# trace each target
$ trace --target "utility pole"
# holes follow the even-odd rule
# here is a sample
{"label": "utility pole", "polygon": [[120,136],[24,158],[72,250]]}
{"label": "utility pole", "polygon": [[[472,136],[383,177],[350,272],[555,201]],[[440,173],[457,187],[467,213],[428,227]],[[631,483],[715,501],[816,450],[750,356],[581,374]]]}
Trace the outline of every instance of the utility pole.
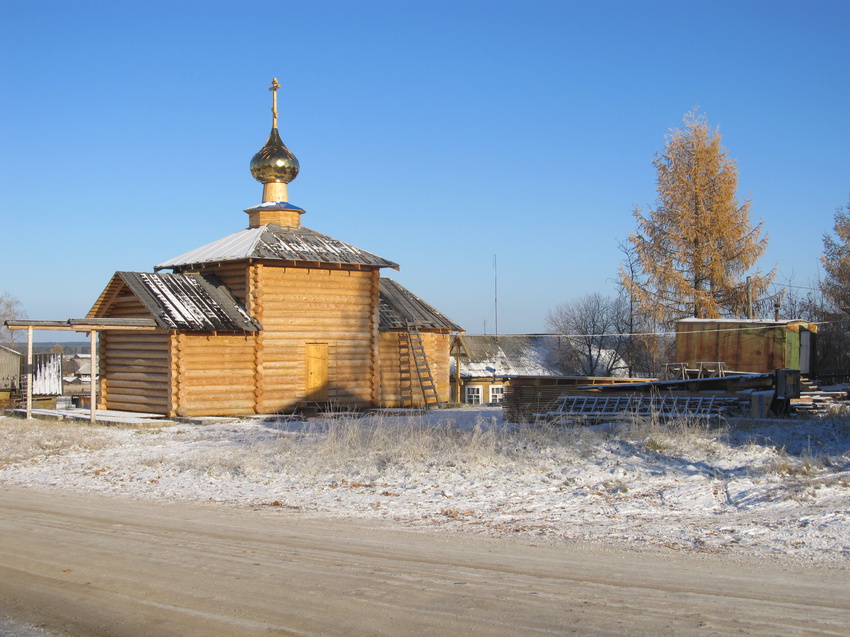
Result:
{"label": "utility pole", "polygon": [[747,304],[747,318],[751,320],[753,319],[753,301],[752,296],[751,277],[747,275],[746,280]]}

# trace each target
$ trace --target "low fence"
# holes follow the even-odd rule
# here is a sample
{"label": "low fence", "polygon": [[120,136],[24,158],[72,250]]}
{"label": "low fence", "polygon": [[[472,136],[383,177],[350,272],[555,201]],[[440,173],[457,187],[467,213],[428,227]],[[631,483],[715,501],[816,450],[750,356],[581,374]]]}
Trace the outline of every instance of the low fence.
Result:
{"label": "low fence", "polygon": [[850,383],[850,370],[831,370],[824,372],[818,372],[814,380],[821,385],[834,385],[846,383]]}

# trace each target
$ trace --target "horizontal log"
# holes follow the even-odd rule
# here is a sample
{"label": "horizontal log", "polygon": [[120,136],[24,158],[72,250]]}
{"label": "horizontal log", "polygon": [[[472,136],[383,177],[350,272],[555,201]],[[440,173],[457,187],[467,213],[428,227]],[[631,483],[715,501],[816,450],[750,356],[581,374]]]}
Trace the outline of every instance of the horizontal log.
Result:
{"label": "horizontal log", "polygon": [[132,380],[169,383],[169,374],[165,373],[143,372],[108,372],[108,380]]}
{"label": "horizontal log", "polygon": [[246,407],[225,408],[217,406],[215,409],[201,408],[182,409],[178,411],[178,416],[186,418],[208,416],[223,417],[249,415],[254,413],[253,405]]}
{"label": "horizontal log", "polygon": [[215,275],[233,292],[235,288],[241,288],[244,290],[247,286],[247,276],[244,270],[238,271],[233,270],[229,271],[220,270],[215,272]]}
{"label": "horizontal log", "polygon": [[271,288],[266,289],[262,297],[257,299],[266,309],[273,308],[284,308],[301,309],[328,306],[336,313],[340,313],[353,311],[368,312],[374,307],[369,289],[317,289],[284,287],[275,289]]}
{"label": "horizontal log", "polygon": [[219,350],[212,348],[199,348],[194,346],[189,348],[185,348],[177,352],[176,355],[185,360],[253,360],[255,353],[254,347],[228,348],[223,348]]}
{"label": "horizontal log", "polygon": [[188,353],[181,356],[180,363],[185,365],[189,369],[204,369],[209,368],[228,369],[232,368],[239,369],[254,366],[255,357],[252,355],[241,355],[237,356],[233,355],[202,355],[194,353]]}
{"label": "horizontal log", "polygon": [[287,270],[270,268],[264,270],[260,278],[261,283],[270,285],[281,284],[288,286],[294,286],[301,283],[307,287],[326,285],[369,285],[371,277],[371,272],[346,270],[285,268]]}
{"label": "horizontal log", "polygon": [[198,378],[181,378],[179,384],[180,391],[207,391],[205,390],[220,392],[224,391],[237,392],[244,390],[249,390],[253,391],[256,385],[253,379],[249,377],[237,378],[222,377],[204,379]]}
{"label": "horizontal log", "polygon": [[[102,349],[106,351],[114,349],[128,349],[134,351],[139,351],[160,352],[167,353],[170,348],[168,340],[157,340],[135,339],[124,337],[117,339],[109,337],[102,343]],[[144,334],[139,331],[139,335]]]}
{"label": "horizontal log", "polygon": [[269,400],[292,399],[296,396],[301,396],[305,393],[303,384],[286,386],[278,385],[264,386],[263,401]]}
{"label": "horizontal log", "polygon": [[241,343],[237,346],[224,343],[217,347],[213,344],[208,345],[195,343],[188,344],[178,348],[177,353],[183,357],[187,356],[210,357],[221,356],[238,357],[253,356],[255,349],[255,344],[253,340],[250,342]]}
{"label": "horizontal log", "polygon": [[252,347],[254,342],[254,336],[244,336],[234,337],[220,334],[214,335],[205,334],[202,336],[194,335],[181,340],[178,344],[179,348],[184,351],[195,350],[213,350],[218,351],[235,350],[239,350]]}
{"label": "horizontal log", "polygon": [[152,316],[141,303],[128,303],[122,302],[120,303],[112,304],[109,310],[109,318],[149,318]]}
{"label": "horizontal log", "polygon": [[258,404],[256,408],[258,413],[265,414],[272,414],[293,412],[304,399],[290,399],[285,399],[268,402],[264,401]]}
{"label": "horizontal log", "polygon": [[200,382],[207,382],[212,379],[216,378],[229,379],[236,379],[253,378],[256,370],[252,367],[246,366],[238,368],[226,367],[221,366],[201,368],[188,366],[185,370],[180,372],[180,378],[183,379],[189,378],[198,380]]}
{"label": "horizontal log", "polygon": [[109,409],[122,411],[139,412],[167,415],[167,406],[162,407],[156,406],[147,406],[135,403],[129,403],[109,400],[108,405]]}
{"label": "horizontal log", "polygon": [[217,369],[211,369],[209,370],[187,370],[180,378],[180,383],[189,383],[194,385],[209,384],[219,384],[224,385],[228,383],[240,383],[253,382],[254,376],[253,370],[240,370],[236,371]]}
{"label": "horizontal log", "polygon": [[370,300],[357,297],[345,298],[341,297],[327,298],[322,297],[300,298],[291,298],[279,297],[263,299],[262,306],[265,313],[275,314],[300,313],[314,314],[326,312],[333,315],[343,315],[352,313],[365,314],[371,314],[373,310]]}
{"label": "horizontal log", "polygon": [[116,380],[108,376],[105,381],[106,387],[108,391],[122,391],[127,394],[129,390],[148,390],[151,392],[156,392],[167,393],[170,389],[170,385],[166,382],[135,381],[121,380]]}
{"label": "horizontal log", "polygon": [[110,375],[102,377],[102,383],[105,383],[108,387],[121,386],[131,388],[160,387],[170,387],[167,377],[160,381],[147,379],[148,380],[136,379],[116,378],[115,375]]}
{"label": "horizontal log", "polygon": [[101,369],[106,371],[107,374],[114,372],[129,371],[137,371],[161,373],[168,373],[169,367],[164,360],[161,364],[145,363],[144,359],[126,360],[122,360],[118,361],[111,361],[101,364]]}
{"label": "horizontal log", "polygon": [[233,391],[224,390],[219,392],[206,391],[204,392],[192,391],[180,394],[180,403],[185,404],[200,403],[205,404],[216,405],[230,401],[237,401],[241,403],[252,404],[255,402],[256,398],[253,393],[241,392],[234,393]]}
{"label": "horizontal log", "polygon": [[120,402],[127,404],[150,405],[164,406],[167,407],[168,403],[168,398],[164,396],[148,396],[136,394],[125,394],[110,393],[106,394],[107,403]]}
{"label": "horizontal log", "polygon": [[223,410],[239,410],[243,413],[253,413],[254,403],[253,398],[246,400],[225,400],[217,401],[204,399],[202,404],[198,404],[199,401],[190,399],[185,400],[181,400],[181,407],[185,405],[184,409],[190,411],[194,410],[203,411],[213,414],[221,414]]}
{"label": "horizontal log", "polygon": [[231,397],[244,397],[253,394],[255,387],[253,383],[232,383],[228,384],[220,382],[209,384],[202,384],[181,383],[179,386],[179,392],[183,395],[191,395],[198,396],[203,395]]}
{"label": "horizontal log", "polygon": [[266,327],[267,331],[265,335],[264,344],[266,348],[279,346],[294,340],[301,348],[305,342],[327,342],[335,344],[354,344],[371,342],[369,332],[362,331],[341,329],[337,326],[333,329],[312,329],[308,326],[284,326],[277,326],[276,330],[272,326]]}
{"label": "horizontal log", "polygon": [[287,355],[286,353],[270,352],[264,352],[263,359],[263,366],[264,370],[279,370],[294,369],[299,367],[303,368],[304,362],[301,358],[303,358],[303,353],[299,356],[293,355]]}
{"label": "horizontal log", "polygon": [[315,332],[335,329],[340,331],[361,332],[369,332],[374,324],[371,315],[336,316],[322,314],[318,311],[298,314],[290,312],[285,312],[278,316],[271,312],[264,312],[263,330],[268,333],[278,326],[285,328],[293,326],[301,326]]}
{"label": "horizontal log", "polygon": [[139,361],[139,364],[158,364],[158,361],[167,362],[169,358],[168,352],[154,352],[140,353],[143,355],[132,355],[123,351],[113,349],[105,353],[101,352],[100,360],[111,364],[117,361]]}

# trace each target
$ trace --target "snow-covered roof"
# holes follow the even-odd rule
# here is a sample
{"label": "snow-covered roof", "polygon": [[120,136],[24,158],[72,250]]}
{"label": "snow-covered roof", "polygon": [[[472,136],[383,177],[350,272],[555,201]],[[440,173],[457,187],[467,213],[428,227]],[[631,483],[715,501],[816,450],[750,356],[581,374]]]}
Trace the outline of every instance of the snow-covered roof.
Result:
{"label": "snow-covered roof", "polygon": [[557,353],[562,346],[562,337],[555,335],[465,335],[458,336],[467,356],[461,358],[461,376],[470,377],[497,376],[561,376],[562,372],[559,366]]}
{"label": "snow-covered roof", "polygon": [[89,318],[97,318],[108,313],[109,301],[122,284],[126,285],[139,300],[160,328],[198,331],[236,331],[245,332],[258,331],[262,328],[247,312],[226,287],[215,276],[192,274],[117,272],[89,314]]}
{"label": "snow-covered roof", "polygon": [[419,329],[435,329],[455,331],[462,331],[461,327],[392,279],[380,278],[380,330],[384,331],[407,328],[408,324],[413,324]]}
{"label": "snow-covered roof", "polygon": [[267,224],[242,230],[157,265],[153,270],[176,269],[198,264],[251,259],[264,259],[284,261],[352,265],[383,268],[387,267],[398,269],[398,264],[302,226],[296,227],[284,227],[273,224]]}
{"label": "snow-covered roof", "polygon": [[92,369],[91,362],[89,361],[80,365],[76,371],[76,375],[80,376],[85,375],[90,375]]}

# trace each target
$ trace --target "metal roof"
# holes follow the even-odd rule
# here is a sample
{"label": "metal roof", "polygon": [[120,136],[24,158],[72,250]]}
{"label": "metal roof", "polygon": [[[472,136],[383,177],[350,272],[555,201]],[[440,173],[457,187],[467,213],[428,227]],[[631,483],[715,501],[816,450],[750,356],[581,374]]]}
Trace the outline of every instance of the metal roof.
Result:
{"label": "metal roof", "polygon": [[434,329],[454,331],[462,331],[462,328],[393,280],[386,278],[380,278],[380,317],[379,330],[384,331],[395,329],[407,329],[408,324],[413,324],[419,329]]}
{"label": "metal roof", "polygon": [[249,332],[262,330],[260,324],[248,315],[245,309],[216,277],[208,275],[156,273],[117,272],[116,276],[122,280],[151,314],[161,328],[197,331],[238,331]]}
{"label": "metal roof", "polygon": [[469,358],[461,358],[461,375],[467,377],[500,376],[561,376],[562,371],[558,363],[558,353],[563,346],[562,336],[554,335],[471,335],[465,334],[457,337]]}
{"label": "metal roof", "polygon": [[283,227],[272,223],[242,230],[155,266],[154,270],[175,269],[198,264],[249,259],[265,259],[298,262],[321,263],[398,269],[398,264],[302,226],[296,227]]}

